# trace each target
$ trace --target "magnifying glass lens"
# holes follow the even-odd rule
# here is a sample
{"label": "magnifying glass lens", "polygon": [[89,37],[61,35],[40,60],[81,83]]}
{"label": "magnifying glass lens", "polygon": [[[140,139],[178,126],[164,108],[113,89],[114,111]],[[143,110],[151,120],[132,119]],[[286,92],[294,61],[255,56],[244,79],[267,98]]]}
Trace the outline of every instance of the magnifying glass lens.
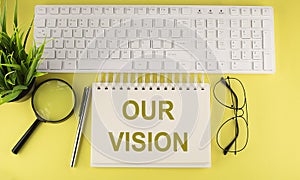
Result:
{"label": "magnifying glass lens", "polygon": [[47,121],[59,121],[67,117],[72,111],[74,107],[75,101],[74,93],[73,92],[70,86],[63,82],[58,80],[52,80],[46,82],[39,86],[34,95],[33,100],[33,107],[38,116]]}

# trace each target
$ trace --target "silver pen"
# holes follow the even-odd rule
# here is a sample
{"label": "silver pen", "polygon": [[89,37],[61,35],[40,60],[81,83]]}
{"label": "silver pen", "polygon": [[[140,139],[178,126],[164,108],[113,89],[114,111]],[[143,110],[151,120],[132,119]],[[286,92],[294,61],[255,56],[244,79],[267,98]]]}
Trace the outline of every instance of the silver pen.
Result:
{"label": "silver pen", "polygon": [[84,90],[82,99],[80,109],[79,116],[79,120],[77,129],[76,136],[73,149],[72,156],[70,164],[70,167],[74,167],[75,165],[77,154],[79,146],[82,133],[83,128],[86,115],[88,103],[89,102],[89,98],[91,89],[90,87],[85,87]]}

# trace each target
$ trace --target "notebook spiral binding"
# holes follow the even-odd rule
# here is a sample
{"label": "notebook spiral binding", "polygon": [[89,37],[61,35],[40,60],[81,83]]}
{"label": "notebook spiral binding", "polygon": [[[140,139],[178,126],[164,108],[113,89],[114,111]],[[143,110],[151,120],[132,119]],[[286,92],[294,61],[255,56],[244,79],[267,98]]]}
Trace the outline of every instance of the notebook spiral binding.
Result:
{"label": "notebook spiral binding", "polygon": [[[130,89],[139,90],[147,90],[145,89],[154,90],[196,90],[200,89],[201,90],[205,90],[204,82],[205,74],[174,74],[176,73],[168,74],[155,73],[153,74],[144,74],[134,73],[136,74],[128,73],[99,73],[98,77],[98,81],[106,91],[110,89],[114,90],[118,89],[123,90],[123,89],[132,90]],[[97,89],[101,89],[100,85]],[[199,79],[199,75],[201,76]]]}

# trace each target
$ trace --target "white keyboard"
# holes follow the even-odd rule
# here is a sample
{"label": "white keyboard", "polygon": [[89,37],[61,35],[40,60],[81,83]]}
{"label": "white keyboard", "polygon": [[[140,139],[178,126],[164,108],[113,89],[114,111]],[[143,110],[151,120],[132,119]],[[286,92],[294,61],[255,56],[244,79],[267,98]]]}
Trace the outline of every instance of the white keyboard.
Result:
{"label": "white keyboard", "polygon": [[258,6],[205,6],[165,5],[39,5],[35,7],[34,36],[37,43],[41,42],[45,39],[52,39],[47,43],[43,56],[45,60],[39,65],[39,71],[48,72],[77,72],[81,73],[90,72],[140,72],[145,73],[149,72],[158,73],[198,73],[202,72],[213,73],[268,74],[275,72],[274,23],[272,7]]}

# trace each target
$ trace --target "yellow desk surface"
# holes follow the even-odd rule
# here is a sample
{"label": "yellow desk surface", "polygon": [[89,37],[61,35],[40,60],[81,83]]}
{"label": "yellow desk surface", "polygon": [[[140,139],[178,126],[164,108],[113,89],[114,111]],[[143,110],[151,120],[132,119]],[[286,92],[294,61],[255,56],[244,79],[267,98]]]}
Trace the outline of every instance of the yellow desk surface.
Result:
{"label": "yellow desk surface", "polygon": [[[33,16],[34,6],[38,4],[146,4],[200,4],[237,5],[266,5],[274,7],[275,15],[276,66],[276,73],[271,75],[234,75],[244,82],[247,90],[250,119],[250,137],[248,147],[236,156],[232,155],[224,156],[213,139],[212,144],[212,168],[206,169],[182,169],[128,168],[90,168],[90,143],[83,137],[76,168],[70,168],[69,165],[77,123],[74,117],[63,123],[55,125],[51,124],[42,124],[33,135],[18,156],[10,152],[12,148],[26,129],[30,126],[34,119],[34,115],[31,109],[30,102],[4,104],[0,108],[0,179],[22,180],[27,179],[157,179],[261,179],[300,179],[299,169],[300,165],[300,122],[299,118],[300,86],[299,82],[300,72],[300,56],[299,52],[300,32],[299,12],[300,1],[294,0],[189,0],[182,1],[178,0],[169,1],[165,0],[113,0],[104,1],[90,0],[19,0],[19,8],[21,24],[29,24]],[[72,74],[51,74],[42,78],[58,77],[70,81],[72,80]],[[14,1],[8,0],[9,13],[11,18]]]}

